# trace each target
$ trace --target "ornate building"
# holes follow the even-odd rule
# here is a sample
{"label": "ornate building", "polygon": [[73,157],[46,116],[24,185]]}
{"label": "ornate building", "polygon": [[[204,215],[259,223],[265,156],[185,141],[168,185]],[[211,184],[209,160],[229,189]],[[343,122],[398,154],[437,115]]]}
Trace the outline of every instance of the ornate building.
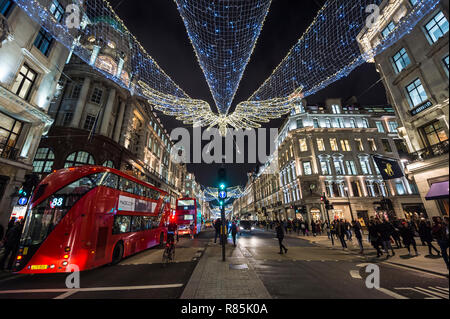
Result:
{"label": "ornate building", "polygon": [[[399,122],[399,133],[406,143],[408,147],[410,163],[407,167],[407,174],[416,181],[421,196],[429,216],[440,216],[449,214],[448,182],[449,172],[448,164],[449,158],[449,41],[449,0],[443,0],[404,37],[398,41],[388,49],[374,57],[371,62],[375,63],[385,86],[390,104],[394,106]],[[421,1],[415,0],[400,0],[398,1],[384,1],[381,5],[381,17],[375,25],[362,31],[358,37],[359,44],[365,51],[377,43],[382,42],[385,36],[394,31],[399,20],[412,10],[420,10]]]}
{"label": "ornate building", "polygon": [[[52,118],[47,113],[58,84],[69,51],[56,41],[11,0],[0,0],[0,224],[5,225],[13,212],[14,216],[20,217],[24,215],[26,207],[17,205],[17,191],[25,180],[25,176],[33,171],[32,163],[42,135],[46,134],[53,122]],[[65,10],[63,6],[69,1],[61,0],[48,1],[48,9],[54,20],[61,21]]]}
{"label": "ornate building", "polygon": [[[136,95],[132,95],[128,89],[133,84],[129,48],[118,22],[111,19],[99,16],[93,19],[88,26],[87,36],[79,40],[91,49],[90,66],[75,55],[71,55],[64,69],[65,78],[60,83],[60,89],[49,110],[49,114],[55,122],[48,135],[42,139],[34,161],[34,173],[45,174],[60,168],[90,164],[113,167],[143,180],[170,193],[172,207],[176,205],[176,199],[180,197],[184,186],[185,166],[172,162],[170,154],[173,146],[168,133],[148,101]],[[96,38],[94,34],[108,34],[109,38]],[[120,78],[120,85],[109,78]],[[103,72],[96,71],[91,65],[94,65]],[[102,30],[107,32],[97,32],[97,29]]]}
{"label": "ornate building", "polygon": [[[369,217],[378,214],[394,215],[403,218],[426,213],[414,182],[404,177],[388,181],[384,181],[371,155],[380,155],[400,161],[405,151],[404,143],[398,135],[396,118],[393,109],[389,107],[359,107],[355,105],[343,106],[339,99],[328,99],[325,106],[315,106],[300,105],[295,109],[279,131],[278,146],[278,172],[266,171],[271,163],[266,163],[252,179],[251,185],[254,195],[255,214],[259,220],[265,220],[303,218],[309,222],[313,219],[325,220],[329,218],[357,219],[367,222]],[[327,212],[321,198],[324,194],[335,208]],[[237,202],[236,209],[244,210]],[[240,199],[241,205],[246,199]],[[403,167],[408,163],[402,161]]]}

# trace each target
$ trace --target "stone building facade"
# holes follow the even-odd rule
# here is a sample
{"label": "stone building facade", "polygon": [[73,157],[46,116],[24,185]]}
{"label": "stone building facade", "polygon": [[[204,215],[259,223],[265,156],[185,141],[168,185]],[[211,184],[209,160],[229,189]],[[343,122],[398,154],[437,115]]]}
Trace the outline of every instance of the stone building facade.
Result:
{"label": "stone building facade", "polygon": [[[408,147],[410,163],[407,167],[407,173],[409,177],[415,180],[426,209],[430,216],[440,216],[449,214],[448,184],[449,170],[448,164],[449,158],[449,32],[449,0],[443,0],[427,15],[405,36],[392,46],[372,59],[376,66],[385,86],[390,104],[394,106],[399,122],[399,134],[405,141]],[[377,43],[381,42],[385,36],[395,29],[396,25],[401,18],[413,10],[417,10],[421,3],[416,0],[404,0],[400,1],[384,1],[381,5],[381,16],[377,24],[370,28],[365,28],[358,37],[361,48],[365,51]]]}
{"label": "stone building facade", "polygon": [[[415,183],[405,177],[393,180],[384,181],[372,157],[378,155],[398,160],[403,169],[408,163],[401,159],[406,150],[403,140],[398,135],[395,113],[391,107],[360,107],[356,105],[343,106],[340,99],[329,99],[324,106],[308,106],[305,100],[303,105],[298,105],[279,131],[278,146],[278,171],[267,171],[269,162],[253,178],[255,210],[259,220],[279,220],[301,218],[309,222],[313,219],[326,220],[330,218],[358,219],[366,223],[370,216],[383,215],[390,217],[408,218],[426,213]],[[335,208],[327,212],[321,198],[324,194]]]}
{"label": "stone building facade", "polygon": [[[0,224],[6,225],[13,211],[15,216],[20,217],[24,215],[26,207],[17,205],[18,197],[18,191],[25,180],[25,176],[31,173],[33,169],[32,163],[42,135],[46,135],[54,121],[48,113],[51,102],[58,87],[59,80],[63,77],[61,71],[67,58],[69,51],[56,41],[11,0],[0,0],[0,151]],[[60,21],[63,17],[64,7],[69,1],[63,0],[47,2],[48,10],[54,19]]]}

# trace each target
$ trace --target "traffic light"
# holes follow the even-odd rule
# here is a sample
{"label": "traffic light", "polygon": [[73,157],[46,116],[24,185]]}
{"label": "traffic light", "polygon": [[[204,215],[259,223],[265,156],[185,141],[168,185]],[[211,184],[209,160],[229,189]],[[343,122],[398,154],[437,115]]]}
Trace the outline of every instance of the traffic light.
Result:
{"label": "traffic light", "polygon": [[27,197],[31,196],[34,189],[39,183],[39,177],[35,174],[29,174],[25,176],[25,180],[22,185],[21,189],[19,191],[19,196],[23,197]]}

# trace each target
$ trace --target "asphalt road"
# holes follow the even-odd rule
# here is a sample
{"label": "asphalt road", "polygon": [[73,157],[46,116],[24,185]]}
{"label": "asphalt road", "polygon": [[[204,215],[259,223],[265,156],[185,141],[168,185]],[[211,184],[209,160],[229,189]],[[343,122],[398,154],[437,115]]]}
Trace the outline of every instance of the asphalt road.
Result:
{"label": "asphalt road", "polygon": [[[418,299],[448,299],[449,280],[444,277],[377,262],[375,264],[379,268],[380,289],[366,287],[366,278],[372,274],[366,272],[368,264],[364,258],[340,250],[321,247],[306,240],[294,238],[285,238],[285,244],[288,249],[288,254],[278,255],[278,243],[274,233],[261,230],[256,230],[251,233],[238,236],[238,248],[249,261],[273,299],[401,299],[405,298]],[[80,285],[82,290],[67,292],[65,284],[67,274],[51,275],[21,275],[0,279],[0,299],[52,298],[73,299],[106,299],[110,298],[135,299],[175,299],[180,297],[206,247],[213,239],[214,235],[213,231],[206,231],[194,240],[184,238],[178,243],[176,253],[176,263],[163,267],[161,263],[162,250],[157,248],[151,249],[126,259],[116,266],[106,266],[90,271],[82,272],[80,276]]]}
{"label": "asphalt road", "polygon": [[[256,270],[258,275],[273,298],[288,299],[399,299],[407,298],[416,299],[449,299],[449,283],[448,278],[444,277],[377,262],[373,264],[379,267],[379,279],[380,289],[369,289],[366,285],[366,280],[368,276],[373,274],[373,270],[366,271],[368,263],[360,256],[339,250],[322,247],[301,239],[293,238],[285,238],[284,244],[288,249],[288,253],[280,256],[277,240],[274,233],[255,229],[251,234],[244,234],[238,239],[241,250],[247,251],[247,257]],[[370,283],[374,282],[371,276]]]}
{"label": "asphalt road", "polygon": [[66,292],[66,274],[39,275],[20,275],[10,276],[0,280],[0,299],[46,299],[50,298],[73,299],[150,299],[174,299],[179,298],[207,244],[210,234],[206,233],[193,240],[182,236],[176,247],[175,262],[165,266],[161,264],[163,249],[153,248],[125,259],[117,265],[113,266],[108,265],[100,268],[80,273],[80,286],[82,290],[75,293]]}

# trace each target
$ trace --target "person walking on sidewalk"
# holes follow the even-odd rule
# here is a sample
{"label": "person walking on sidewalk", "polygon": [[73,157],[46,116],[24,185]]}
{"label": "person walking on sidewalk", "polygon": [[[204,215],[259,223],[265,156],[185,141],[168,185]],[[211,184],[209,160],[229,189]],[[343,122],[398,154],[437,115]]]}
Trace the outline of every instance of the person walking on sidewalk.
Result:
{"label": "person walking on sidewalk", "polygon": [[276,235],[278,239],[279,243],[280,250],[279,254],[283,254],[283,249],[286,254],[288,250],[283,244],[284,236],[284,232],[282,227],[280,223],[278,222],[276,226]]}
{"label": "person walking on sidewalk", "polygon": [[339,237],[341,244],[344,250],[348,248],[345,239],[346,231],[346,227],[344,221],[341,219],[342,220],[338,221],[337,225],[336,225],[338,237]]}
{"label": "person walking on sidewalk", "polygon": [[359,255],[364,253],[363,241],[362,234],[362,229],[361,224],[357,220],[353,221],[353,229],[359,245],[360,249]]}
{"label": "person walking on sidewalk", "polygon": [[398,249],[402,248],[400,233],[399,234],[400,222],[397,220],[396,220],[391,223],[392,229],[391,227],[392,233],[392,238],[393,238]]}
{"label": "person walking on sidewalk", "polygon": [[219,236],[220,244],[222,241],[222,236],[220,234],[221,220],[220,218],[216,220],[214,224],[215,232],[215,236],[214,243],[218,242],[217,241],[217,237]]}
{"label": "person walking on sidewalk", "polygon": [[311,223],[311,231],[314,237],[316,237],[317,233],[316,224],[314,220],[312,220]]}
{"label": "person walking on sidewalk", "polygon": [[419,234],[422,242],[426,243],[429,249],[429,256],[433,256],[432,250],[436,251],[438,256],[440,256],[440,252],[437,248],[433,246],[432,242],[433,242],[432,228],[430,223],[429,221],[425,221],[425,219],[422,219],[419,225]]}
{"label": "person walking on sidewalk", "polygon": [[331,232],[330,225],[327,220],[326,222],[325,220],[324,226],[326,230],[328,238],[329,239],[331,240]]}
{"label": "person walking on sidewalk", "polygon": [[392,246],[391,241],[392,228],[390,223],[385,219],[384,218],[383,222],[378,225],[382,244],[388,259],[388,257],[390,257],[389,253],[389,249],[391,250],[392,254],[392,256],[395,256],[395,252]]}
{"label": "person walking on sidewalk", "polygon": [[410,247],[412,245],[415,251],[416,256],[420,255],[419,254],[417,250],[417,246],[414,237],[414,230],[410,228],[412,227],[405,221],[404,221],[400,229],[400,233],[403,239],[403,242],[405,246],[408,250],[410,256],[411,256],[411,252]]}
{"label": "person walking on sidewalk", "polygon": [[15,257],[17,250],[18,250],[23,226],[23,220],[21,221],[17,221],[9,230],[5,236],[4,245],[5,251],[2,259],[0,262],[0,270],[4,270],[5,262],[8,261],[7,266],[7,270],[11,270]]}
{"label": "person walking on sidewalk", "polygon": [[380,235],[378,231],[377,222],[373,219],[369,221],[368,232],[369,230],[369,240],[374,248],[376,249],[377,253],[377,257],[379,257],[383,254],[380,248],[381,244],[381,240]]}
{"label": "person walking on sidewalk", "polygon": [[231,226],[229,232],[231,232],[234,247],[236,247],[236,237],[238,230],[237,225],[235,221],[233,221]]}
{"label": "person walking on sidewalk", "polygon": [[443,221],[440,217],[435,216],[434,218],[433,216],[433,223],[432,234],[434,238],[435,238],[439,245],[441,250],[441,254],[448,269],[449,269],[449,263],[447,250],[449,249],[449,226],[448,219]]}
{"label": "person walking on sidewalk", "polygon": [[302,220],[300,225],[303,235],[304,237],[306,233],[306,226],[304,221]]}

